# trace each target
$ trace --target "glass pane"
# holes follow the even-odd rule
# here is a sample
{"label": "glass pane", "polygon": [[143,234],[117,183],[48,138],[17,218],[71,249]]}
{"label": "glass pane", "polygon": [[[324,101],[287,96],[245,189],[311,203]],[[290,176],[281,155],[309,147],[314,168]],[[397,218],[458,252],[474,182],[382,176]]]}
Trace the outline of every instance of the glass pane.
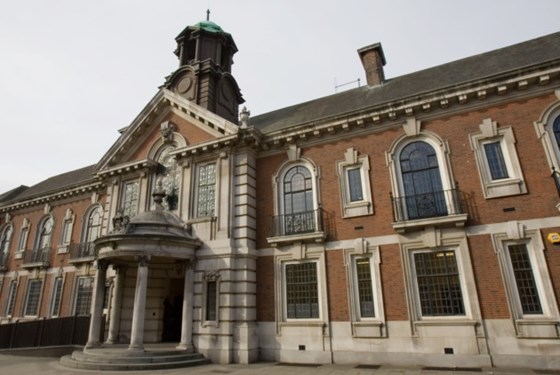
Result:
{"label": "glass pane", "polygon": [[361,172],[360,168],[355,168],[347,170],[348,182],[348,186],[350,197],[350,202],[360,201],[364,199],[363,196],[361,176]]}
{"label": "glass pane", "polygon": [[366,258],[356,259],[356,270],[358,289],[358,295],[360,311],[360,317],[375,317],[371,272],[369,259]]}
{"label": "glass pane", "polygon": [[464,315],[464,308],[457,264],[454,251],[437,251],[435,252],[423,252],[414,254],[414,264],[416,272],[419,297],[421,307],[422,315],[429,316]]}
{"label": "glass pane", "polygon": [[318,292],[316,262],[307,262],[298,264],[289,264],[285,266],[286,278],[286,296],[287,318],[294,319],[319,318]]}
{"label": "glass pane", "polygon": [[214,163],[205,165],[199,167],[199,178],[197,190],[197,217],[202,217],[213,216],[215,211],[215,207],[216,171],[216,166]]}
{"label": "glass pane", "polygon": [[28,286],[26,304],[25,310],[24,314],[27,316],[32,315],[32,316],[37,315],[38,311],[39,302],[41,289],[42,285],[42,280],[30,280]]}
{"label": "glass pane", "polygon": [[76,294],[75,315],[89,315],[90,311],[92,295],[93,287],[93,277],[79,277],[78,282],[77,290]]}
{"label": "glass pane", "polygon": [[51,315],[54,316],[59,316],[61,298],[62,292],[62,278],[58,276],[55,280],[53,290],[52,300],[51,311]]}
{"label": "glass pane", "polygon": [[492,179],[495,180],[507,178],[509,177],[506,165],[504,159],[501,146],[499,141],[495,142],[489,143],[484,144],[484,147],[488,164],[490,171]]}
{"label": "glass pane", "polygon": [[217,310],[216,302],[217,296],[217,281],[207,281],[206,312],[206,321],[213,321],[217,320],[216,314]]}
{"label": "glass pane", "polygon": [[527,248],[525,244],[509,245],[509,253],[518,293],[523,313],[526,314],[541,314],[543,313],[541,304]]}
{"label": "glass pane", "polygon": [[138,205],[139,183],[136,181],[130,182],[125,185],[125,188],[123,202],[123,215],[131,218],[136,215],[138,209]]}
{"label": "glass pane", "polygon": [[560,116],[559,116],[554,120],[553,129],[557,145],[560,147]]}

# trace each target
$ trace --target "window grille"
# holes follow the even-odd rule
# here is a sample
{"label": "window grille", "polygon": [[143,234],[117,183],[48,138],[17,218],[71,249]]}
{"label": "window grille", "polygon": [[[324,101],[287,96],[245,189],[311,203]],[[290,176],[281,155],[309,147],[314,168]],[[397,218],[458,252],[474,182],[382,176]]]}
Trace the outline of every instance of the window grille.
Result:
{"label": "window grille", "polygon": [[307,262],[298,264],[289,264],[285,266],[286,278],[286,293],[287,319],[296,319],[319,318],[319,300],[318,291],[317,266],[315,262]]}
{"label": "window grille", "polygon": [[516,283],[519,298],[522,310],[524,314],[542,314],[543,312],[542,307],[537,288],[526,244],[516,244],[508,246],[511,263]]}
{"label": "window grille", "polygon": [[459,273],[454,251],[436,251],[434,252],[419,252],[414,254],[414,261],[417,279],[418,291],[422,315],[427,316],[465,315],[465,311],[459,277]]}
{"label": "window grille", "polygon": [[216,179],[216,163],[210,163],[212,164],[200,165],[198,172],[197,199],[197,217],[206,217],[213,216],[215,212],[215,201]]}
{"label": "window grille", "polygon": [[34,316],[38,315],[39,302],[42,286],[42,280],[35,279],[33,280],[29,280],[28,285],[26,302],[24,314],[26,316]]}
{"label": "window grille", "polygon": [[92,297],[93,285],[93,277],[79,277],[77,281],[76,295],[75,310],[75,315],[90,315]]}
{"label": "window grille", "polygon": [[123,209],[123,215],[131,218],[135,216],[137,212],[138,208],[139,192],[139,184],[136,180],[132,182],[127,182],[124,187],[124,192],[122,205]]}

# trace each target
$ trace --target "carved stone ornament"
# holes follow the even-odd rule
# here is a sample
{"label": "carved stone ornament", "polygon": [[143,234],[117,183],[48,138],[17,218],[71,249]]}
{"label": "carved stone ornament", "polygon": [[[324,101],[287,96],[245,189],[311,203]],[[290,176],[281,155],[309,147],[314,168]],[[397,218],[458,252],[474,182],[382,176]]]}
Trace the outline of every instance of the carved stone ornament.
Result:
{"label": "carved stone ornament", "polygon": [[250,114],[250,111],[244,106],[242,110],[239,115],[240,123],[241,128],[245,128],[248,126]]}
{"label": "carved stone ornament", "polygon": [[164,143],[169,143],[173,141],[173,133],[175,129],[175,125],[168,121],[164,121],[166,122],[161,123],[160,128],[161,135]]}
{"label": "carved stone ornament", "polygon": [[208,271],[204,273],[203,278],[204,280],[209,281],[214,281],[218,280],[221,276],[219,271]]}
{"label": "carved stone ornament", "polygon": [[112,218],[113,228],[112,233],[126,233],[128,226],[130,221],[128,216],[123,214],[123,210],[119,210],[116,215]]}

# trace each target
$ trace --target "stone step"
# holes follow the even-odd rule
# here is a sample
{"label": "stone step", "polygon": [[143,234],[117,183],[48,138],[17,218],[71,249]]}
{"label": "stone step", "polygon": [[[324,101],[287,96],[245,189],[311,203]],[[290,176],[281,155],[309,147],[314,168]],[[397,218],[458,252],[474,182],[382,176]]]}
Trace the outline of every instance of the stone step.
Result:
{"label": "stone step", "polygon": [[141,355],[137,354],[133,355],[128,355],[122,351],[118,351],[108,354],[106,350],[102,352],[106,355],[100,355],[100,352],[86,353],[79,351],[75,351],[71,355],[63,356],[60,360],[61,365],[71,368],[104,371],[119,371],[142,370],[168,369],[203,365],[210,362],[204,356],[198,353],[187,353],[180,351],[171,351],[165,352],[166,356],[157,351],[145,352]]}

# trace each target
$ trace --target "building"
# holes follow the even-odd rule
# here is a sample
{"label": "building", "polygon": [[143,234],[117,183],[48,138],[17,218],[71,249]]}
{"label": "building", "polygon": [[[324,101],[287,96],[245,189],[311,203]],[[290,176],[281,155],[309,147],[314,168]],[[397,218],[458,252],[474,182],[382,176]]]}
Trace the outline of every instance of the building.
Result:
{"label": "building", "polygon": [[[379,43],[358,50],[368,85],[254,117],[238,107],[245,101],[230,69],[237,49],[232,36],[213,22],[205,21],[186,28],[176,39],[179,68],[170,76],[97,164],[52,177],[32,187],[20,187],[0,195],[0,314],[3,324],[19,320],[92,314],[87,349],[104,343],[127,343],[130,350],[142,351],[145,343],[172,342],[221,363],[245,363],[260,360],[306,363],[341,363],[560,369],[560,295],[560,252],[556,233],[560,231],[560,32],[392,79],[384,78],[385,55]],[[104,321],[106,335],[98,334]]]}

